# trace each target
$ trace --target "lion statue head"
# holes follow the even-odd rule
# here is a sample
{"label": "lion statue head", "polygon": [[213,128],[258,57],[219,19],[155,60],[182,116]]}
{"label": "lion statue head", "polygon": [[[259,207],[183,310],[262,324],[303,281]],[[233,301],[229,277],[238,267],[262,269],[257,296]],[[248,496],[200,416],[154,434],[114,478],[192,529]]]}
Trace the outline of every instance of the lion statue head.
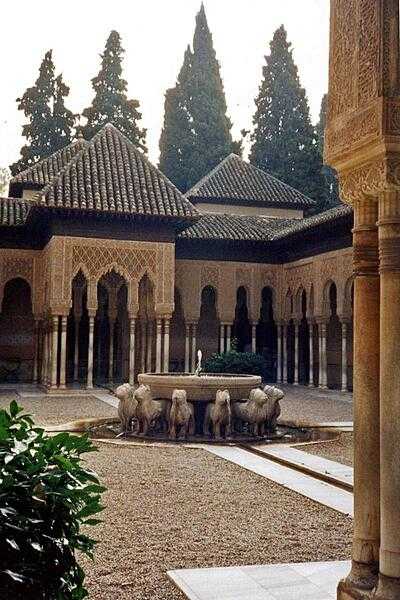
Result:
{"label": "lion statue head", "polygon": [[117,398],[121,401],[121,400],[125,400],[129,398],[132,399],[133,397],[133,392],[134,392],[133,388],[128,382],[117,387],[114,393]]}
{"label": "lion statue head", "polygon": [[250,401],[255,403],[258,407],[263,407],[268,400],[268,397],[266,393],[262,390],[258,388],[252,389],[249,395],[249,399]]}
{"label": "lion statue head", "polygon": [[139,404],[148,401],[152,399],[152,396],[150,388],[148,385],[144,385],[142,384],[135,390],[134,395]]}
{"label": "lion statue head", "polygon": [[172,403],[174,403],[178,405],[181,405],[186,404],[187,400],[187,394],[185,390],[179,389],[174,389],[172,395]]}
{"label": "lion statue head", "polygon": [[216,393],[215,405],[218,406],[230,406],[230,396],[229,392],[226,388],[225,390],[218,390]]}

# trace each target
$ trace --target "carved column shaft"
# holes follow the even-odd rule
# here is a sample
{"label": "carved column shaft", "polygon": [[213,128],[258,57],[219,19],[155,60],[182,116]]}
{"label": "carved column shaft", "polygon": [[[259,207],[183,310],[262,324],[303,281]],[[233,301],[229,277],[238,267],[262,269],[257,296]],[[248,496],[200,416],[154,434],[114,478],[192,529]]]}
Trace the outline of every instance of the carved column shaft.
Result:
{"label": "carved column shaft", "polygon": [[230,352],[231,348],[231,342],[232,330],[232,326],[231,324],[227,324],[226,327],[226,352]]}
{"label": "carved column shaft", "polygon": [[65,389],[66,385],[66,372],[67,350],[67,316],[63,315],[61,318],[61,336],[60,359],[60,388]]}
{"label": "carved column shaft", "polygon": [[51,349],[51,377],[50,382],[51,388],[57,388],[57,382],[58,350],[58,344],[59,322],[59,316],[53,316],[52,319]]}
{"label": "carved column shaft", "polygon": [[252,331],[252,352],[255,353],[256,353],[256,329],[257,325],[256,323],[252,323],[251,329]]}
{"label": "carved column shaft", "polygon": [[161,371],[162,348],[162,319],[157,317],[156,322],[156,373],[160,373]]}
{"label": "carved column shaft", "polygon": [[348,335],[347,326],[348,325],[346,321],[342,321],[341,325],[342,333],[342,346],[341,369],[341,390],[345,393],[348,389],[347,366],[347,339]]}
{"label": "carved column shaft", "polygon": [[299,383],[299,323],[296,321],[294,324],[294,381],[293,383],[296,387]]}
{"label": "carved column shaft", "polygon": [[113,383],[114,371],[114,341],[115,323],[115,319],[113,316],[109,316],[109,356],[108,377],[109,383]]}
{"label": "carved column shaft", "polygon": [[81,315],[75,315],[74,324],[74,371],[73,378],[75,382],[78,381],[79,375],[79,339]]}
{"label": "carved column shaft", "polygon": [[147,325],[147,344],[146,365],[146,369],[148,373],[152,373],[152,357],[153,335],[153,322],[150,320],[148,320]]}
{"label": "carved column shaft", "polygon": [[308,387],[313,387],[314,385],[314,340],[313,321],[310,320],[309,323],[309,380]]}
{"label": "carved column shaft", "polygon": [[89,325],[88,348],[88,356],[87,379],[87,386],[86,384],[87,389],[93,389],[93,361],[94,339],[94,326],[95,316],[93,313],[89,313]]}
{"label": "carved column shaft", "polygon": [[164,319],[164,354],[163,369],[164,373],[168,373],[169,371],[170,344],[170,319],[169,317]]}
{"label": "carved column shaft", "polygon": [[193,323],[192,326],[192,350],[191,355],[192,353],[191,360],[191,371],[195,373],[197,359],[196,361],[197,338],[197,323]]}
{"label": "carved column shaft", "polygon": [[130,327],[129,336],[129,382],[132,386],[134,384],[135,364],[135,341],[136,317],[130,317],[129,322],[129,329]]}
{"label": "carved column shaft", "polygon": [[381,492],[380,575],[377,598],[400,598],[400,512],[399,508],[400,488],[400,454],[399,435],[400,369],[398,363],[400,352],[400,191],[387,191],[382,194],[379,200],[379,240],[381,293],[380,324],[380,445],[381,470],[380,487]]}
{"label": "carved column shaft", "polygon": [[33,383],[38,383],[39,374],[38,370],[39,366],[40,338],[41,336],[40,323],[39,319],[35,319],[34,328],[34,354],[33,377]]}
{"label": "carved column shaft", "polygon": [[288,327],[286,323],[283,326],[283,379],[283,383],[286,384],[288,383],[288,367],[287,344],[287,333]]}
{"label": "carved column shaft", "polygon": [[277,325],[277,383],[282,383],[282,326],[279,322]]}
{"label": "carved column shaft", "polygon": [[226,324],[222,323],[220,325],[220,353],[224,353],[225,351],[225,325]]}
{"label": "carved column shaft", "polygon": [[190,372],[190,324],[186,324],[185,329],[185,372],[188,373]]}

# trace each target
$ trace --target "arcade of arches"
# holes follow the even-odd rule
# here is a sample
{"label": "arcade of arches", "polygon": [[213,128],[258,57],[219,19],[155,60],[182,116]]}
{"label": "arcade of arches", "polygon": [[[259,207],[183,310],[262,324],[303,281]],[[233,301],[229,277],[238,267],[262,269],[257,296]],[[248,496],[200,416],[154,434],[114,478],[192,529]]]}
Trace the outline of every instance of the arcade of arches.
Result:
{"label": "arcade of arches", "polygon": [[0,250],[0,288],[1,292],[0,345],[1,378],[3,382],[37,382],[54,391],[76,386],[90,389],[95,385],[113,385],[122,381],[134,382],[139,372],[195,371],[197,348],[202,349],[205,359],[219,351],[229,351],[234,340],[238,351],[258,352],[265,358],[264,379],[273,382],[334,388],[346,391],[352,389],[352,249],[338,250],[284,265],[270,265],[228,261],[174,260],[174,244],[153,242],[124,242],[61,237],[52,238],[43,251],[25,250]]}

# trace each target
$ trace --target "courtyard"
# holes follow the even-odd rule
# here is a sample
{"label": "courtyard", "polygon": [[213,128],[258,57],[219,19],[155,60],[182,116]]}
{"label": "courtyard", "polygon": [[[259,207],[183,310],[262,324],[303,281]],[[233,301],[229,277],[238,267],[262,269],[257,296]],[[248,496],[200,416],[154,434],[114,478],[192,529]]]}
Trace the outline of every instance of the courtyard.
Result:
{"label": "courtyard", "polygon": [[[154,598],[161,600],[186,598],[167,577],[167,571],[179,569],[317,561],[348,560],[351,552],[352,522],[351,518],[211,453],[202,446],[161,444],[157,442],[137,443],[110,440],[103,442],[97,441],[98,452],[87,456],[87,464],[96,471],[105,487],[103,522],[96,528],[95,537],[99,540],[95,561],[83,559],[90,597],[96,600],[113,598],[143,600]],[[94,396],[52,398],[30,390],[21,390],[20,396],[4,388],[0,395],[0,407],[5,408],[13,397],[42,425],[51,426],[88,417],[112,417],[116,415],[116,408]],[[286,386],[281,419],[289,417],[310,422],[347,422],[352,420],[352,403],[350,394],[345,398],[339,392],[311,390],[301,387]],[[336,440],[321,445],[327,449],[321,455],[335,454]],[[318,454],[320,443],[298,447]],[[111,395],[108,402],[116,401]]]}

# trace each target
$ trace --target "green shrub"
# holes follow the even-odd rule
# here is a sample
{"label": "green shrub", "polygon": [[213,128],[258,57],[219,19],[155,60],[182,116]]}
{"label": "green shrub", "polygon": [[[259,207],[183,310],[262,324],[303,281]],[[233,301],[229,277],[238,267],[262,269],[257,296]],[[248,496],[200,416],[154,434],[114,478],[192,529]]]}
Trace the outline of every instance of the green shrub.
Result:
{"label": "green shrub", "polygon": [[23,409],[12,401],[8,411],[0,410],[0,598],[46,600],[78,600],[89,596],[84,586],[84,573],[77,561],[76,552],[81,552],[92,558],[95,541],[81,532],[81,525],[95,525],[101,521],[92,517],[103,509],[99,501],[105,488],[100,486],[98,479],[93,472],[82,467],[80,455],[97,450],[87,436],[78,436],[65,433],[49,436],[43,430],[35,426],[29,415],[22,414]]}
{"label": "green shrub", "polygon": [[235,350],[229,352],[220,354],[220,353],[213,354],[205,363],[204,368],[204,372],[211,373],[221,373],[244,374],[257,375],[262,376],[265,365],[263,357],[254,353],[242,353]]}

